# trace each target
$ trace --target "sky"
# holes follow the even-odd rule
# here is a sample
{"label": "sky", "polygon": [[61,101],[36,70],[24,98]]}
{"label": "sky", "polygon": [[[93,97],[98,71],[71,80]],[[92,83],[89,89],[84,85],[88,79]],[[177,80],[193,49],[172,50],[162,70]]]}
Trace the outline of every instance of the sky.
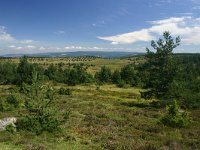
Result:
{"label": "sky", "polygon": [[177,47],[174,52],[200,53],[200,0],[0,0],[0,55],[6,54],[29,53],[61,52],[68,51],[120,51],[141,52],[145,52],[146,47],[150,47],[151,40],[156,40],[161,37],[164,31],[169,31],[173,37],[180,36],[181,40],[181,46]]}

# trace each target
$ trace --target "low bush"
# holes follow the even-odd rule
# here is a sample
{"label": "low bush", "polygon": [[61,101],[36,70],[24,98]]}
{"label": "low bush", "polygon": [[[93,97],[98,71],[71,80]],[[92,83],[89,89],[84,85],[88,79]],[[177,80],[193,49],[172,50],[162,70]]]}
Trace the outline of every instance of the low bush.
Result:
{"label": "low bush", "polygon": [[168,111],[166,115],[161,118],[161,121],[164,125],[176,128],[188,127],[190,125],[191,119],[188,112],[186,111],[181,110],[179,105],[178,105],[176,100],[175,99],[172,105],[168,105],[167,107],[167,111]]}
{"label": "low bush", "polygon": [[125,87],[126,84],[124,80],[119,80],[117,84],[117,87],[121,88]]}
{"label": "low bush", "polygon": [[72,90],[68,88],[66,89],[62,87],[61,87],[58,92],[60,95],[71,95],[72,94]]}
{"label": "low bush", "polygon": [[20,105],[20,101],[18,95],[14,93],[10,93],[12,94],[8,95],[7,100],[6,100],[8,104],[12,105],[16,108],[18,108]]}
{"label": "low bush", "polygon": [[60,129],[60,125],[61,125],[68,119],[69,115],[69,111],[59,110],[59,108],[55,105],[54,98],[54,92],[53,88],[48,86],[42,85],[38,82],[37,73],[33,74],[33,76],[32,85],[26,85],[26,89],[25,87],[26,92],[24,92],[26,96],[25,105],[26,113],[21,115],[23,116],[17,121],[17,122],[16,126],[18,130],[23,130],[32,132],[38,134],[36,135],[40,134],[45,131],[50,132],[59,131]]}

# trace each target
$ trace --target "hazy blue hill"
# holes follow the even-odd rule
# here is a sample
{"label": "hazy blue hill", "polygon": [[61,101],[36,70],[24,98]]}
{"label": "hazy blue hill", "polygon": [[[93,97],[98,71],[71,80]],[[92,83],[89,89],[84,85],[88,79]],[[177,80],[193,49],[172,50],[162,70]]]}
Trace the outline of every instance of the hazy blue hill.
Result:
{"label": "hazy blue hill", "polygon": [[[144,53],[136,52],[117,52],[111,51],[113,52],[99,51],[76,51],[74,52],[66,52],[50,53],[46,53],[30,54],[25,54],[27,56],[34,57],[69,57],[86,56],[94,56],[98,57],[113,58],[127,56],[140,55]],[[5,55],[0,55],[3,57],[20,57],[24,55],[24,54],[9,54]]]}

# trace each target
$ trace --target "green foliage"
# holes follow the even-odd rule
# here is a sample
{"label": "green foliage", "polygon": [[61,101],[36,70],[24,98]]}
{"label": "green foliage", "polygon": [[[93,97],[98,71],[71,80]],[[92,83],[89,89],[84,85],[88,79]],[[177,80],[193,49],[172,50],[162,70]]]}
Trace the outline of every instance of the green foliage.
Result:
{"label": "green foliage", "polygon": [[62,64],[58,64],[60,65],[57,67],[52,64],[46,69],[44,74],[51,80],[53,80],[57,82],[69,84],[67,85],[74,85],[86,83],[90,83],[92,81],[92,77],[91,75],[87,73],[86,68],[81,64],[72,66],[74,67],[72,68],[70,68],[62,69]]}
{"label": "green foliage", "polygon": [[43,74],[43,68],[40,67],[36,64],[32,64],[28,62],[28,58],[25,56],[21,58],[20,61],[20,62],[17,68],[17,75],[16,80],[17,84],[21,86],[23,83],[30,84],[32,83],[32,73],[35,71],[37,71],[39,75]]}
{"label": "green foliage", "polygon": [[58,92],[60,95],[71,95],[72,94],[72,90],[68,88],[66,89],[62,87],[61,87]]}
{"label": "green foliage", "polygon": [[8,124],[10,125],[7,125],[5,129],[6,129],[6,131],[13,134],[15,131],[16,133],[16,126],[15,128],[12,124]]}
{"label": "green foliage", "polygon": [[180,106],[178,105],[176,100],[173,101],[175,102],[171,105],[167,106],[167,110],[168,112],[161,120],[161,121],[164,125],[176,128],[188,127],[190,125],[191,119],[188,112],[186,111],[184,111],[180,110]]}
{"label": "green foliage", "polygon": [[112,81],[114,84],[118,84],[121,80],[121,75],[119,70],[115,70],[113,74],[112,75]]}
{"label": "green foliage", "polygon": [[16,69],[16,64],[8,62],[4,62],[6,63],[0,63],[0,84],[8,84],[15,83],[16,81],[16,74],[17,70]]}
{"label": "green foliage", "polygon": [[136,69],[131,65],[128,65],[124,66],[121,70],[121,79],[125,81],[125,83],[129,84],[133,86],[136,86],[138,83],[138,78]]}
{"label": "green foliage", "polygon": [[8,95],[7,99],[7,103],[14,106],[16,108],[18,108],[20,105],[20,99],[18,95],[14,93],[10,93],[12,94]]}
{"label": "green foliage", "polygon": [[4,112],[5,110],[5,102],[1,97],[0,99],[0,112]]}
{"label": "green foliage", "polygon": [[112,75],[111,72],[110,68],[109,68],[105,66],[101,67],[101,70],[95,74],[95,77],[99,82],[106,83],[110,82],[111,80]]}
{"label": "green foliage", "polygon": [[22,59],[21,57],[20,62],[17,68],[18,78],[17,82],[20,86],[23,82],[25,83],[31,84],[29,83],[31,83],[31,79],[33,68],[33,66],[27,62],[29,61],[28,60],[26,56],[22,57]]}
{"label": "green foliage", "polygon": [[57,131],[61,128],[59,128],[66,120],[68,118],[69,112],[61,111],[55,106],[54,101],[54,91],[52,87],[41,85],[38,80],[38,75],[37,73],[33,73],[32,85],[26,85],[26,92],[24,92],[26,95],[25,106],[27,113],[22,116],[17,123],[17,128],[20,130],[25,130],[33,132],[37,134],[41,134],[43,131],[52,132]]}
{"label": "green foliage", "polygon": [[170,97],[178,99],[180,103],[188,108],[199,108],[200,106],[200,68],[200,56],[198,55],[187,55],[185,56],[179,56],[179,62],[178,64],[179,66],[177,75],[175,76],[173,81],[170,85],[169,92],[168,90],[167,96]]}
{"label": "green foliage", "polygon": [[175,76],[177,72],[177,69],[176,62],[172,54],[173,54],[173,49],[177,47],[180,43],[180,38],[178,37],[175,39],[172,38],[169,32],[164,32],[163,35],[163,39],[159,39],[157,42],[153,41],[152,40],[151,45],[156,52],[154,52],[150,51],[147,47],[147,53],[146,55],[147,61],[144,65],[147,72],[146,76],[147,76],[146,80],[145,85],[146,88],[150,88],[153,94],[158,98],[164,96],[168,92],[169,88],[169,87]]}
{"label": "green foliage", "polygon": [[117,87],[121,88],[125,87],[126,84],[124,80],[119,80],[117,84]]}

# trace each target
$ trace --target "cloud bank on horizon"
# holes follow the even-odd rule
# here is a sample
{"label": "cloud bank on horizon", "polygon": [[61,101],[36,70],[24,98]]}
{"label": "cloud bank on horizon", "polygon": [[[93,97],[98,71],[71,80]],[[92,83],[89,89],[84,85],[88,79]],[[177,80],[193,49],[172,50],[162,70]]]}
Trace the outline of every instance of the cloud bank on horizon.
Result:
{"label": "cloud bank on horizon", "polygon": [[199,45],[200,47],[200,18],[194,18],[190,16],[184,16],[182,17],[171,17],[166,19],[153,21],[149,21],[149,22],[152,26],[148,28],[145,28],[140,30],[127,33],[120,34],[112,36],[102,37],[101,36],[97,37],[99,39],[112,42],[110,43],[112,44],[131,44],[137,42],[148,42],[157,38],[162,35],[164,31],[169,31],[172,35],[176,36],[180,36],[182,40],[182,44],[191,45],[189,44]]}

